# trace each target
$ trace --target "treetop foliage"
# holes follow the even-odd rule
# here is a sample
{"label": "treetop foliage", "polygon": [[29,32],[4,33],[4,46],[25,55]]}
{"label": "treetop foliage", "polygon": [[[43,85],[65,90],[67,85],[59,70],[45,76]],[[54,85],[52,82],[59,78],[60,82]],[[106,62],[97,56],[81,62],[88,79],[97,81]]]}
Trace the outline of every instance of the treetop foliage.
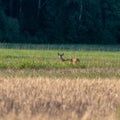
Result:
{"label": "treetop foliage", "polygon": [[69,43],[100,44],[120,44],[120,1],[116,0],[28,0],[0,0],[0,42],[23,43]]}

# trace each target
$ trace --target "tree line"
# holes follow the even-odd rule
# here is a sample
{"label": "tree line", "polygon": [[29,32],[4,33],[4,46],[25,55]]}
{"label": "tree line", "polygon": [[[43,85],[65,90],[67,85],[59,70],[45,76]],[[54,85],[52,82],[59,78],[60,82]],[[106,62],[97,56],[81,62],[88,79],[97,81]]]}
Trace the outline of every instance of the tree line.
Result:
{"label": "tree line", "polygon": [[120,1],[118,0],[0,0],[0,42],[21,43],[69,43],[98,44],[120,44]]}

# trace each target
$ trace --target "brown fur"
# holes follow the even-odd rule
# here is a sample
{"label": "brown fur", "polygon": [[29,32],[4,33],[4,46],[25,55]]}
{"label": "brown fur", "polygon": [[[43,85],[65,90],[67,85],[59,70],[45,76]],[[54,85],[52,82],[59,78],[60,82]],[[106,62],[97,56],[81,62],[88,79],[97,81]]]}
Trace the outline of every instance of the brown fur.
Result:
{"label": "brown fur", "polygon": [[67,59],[63,58],[64,54],[65,53],[60,54],[59,52],[58,55],[61,62],[63,62],[67,61],[73,64],[75,64],[79,62],[80,61],[79,58],[73,58]]}
{"label": "brown fur", "polygon": [[78,63],[80,61],[79,58],[71,58],[71,62],[74,64]]}

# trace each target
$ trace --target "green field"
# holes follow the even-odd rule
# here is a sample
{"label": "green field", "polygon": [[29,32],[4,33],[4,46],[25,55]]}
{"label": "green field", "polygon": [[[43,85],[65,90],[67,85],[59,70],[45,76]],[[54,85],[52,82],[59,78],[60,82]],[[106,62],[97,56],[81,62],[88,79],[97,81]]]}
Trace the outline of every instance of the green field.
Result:
{"label": "green field", "polygon": [[[102,48],[100,45],[101,50],[100,51],[99,46],[94,46],[94,50],[92,50],[92,46],[84,46],[82,47],[77,45],[76,49],[75,50],[75,46],[70,45],[68,50],[68,45],[63,46],[63,48],[56,49],[55,45],[49,46],[49,49],[47,45],[46,44],[46,48],[42,46],[39,50],[34,48],[34,49],[28,47],[30,46],[22,46],[22,49],[16,49],[14,45],[13,44],[13,48],[7,48],[7,50],[5,44],[0,50],[0,72],[1,74],[6,75],[6,71],[8,75],[12,75],[13,71],[16,71],[16,75],[20,75],[21,77],[22,72],[19,71],[24,71],[22,76],[38,76],[59,77],[67,77],[74,78],[78,77],[95,78],[120,78],[120,52],[118,49],[116,52],[116,47],[114,46],[107,46]],[[64,56],[65,58],[69,58],[76,57],[80,59],[79,63],[74,65],[67,62],[65,63],[60,63],[59,59],[57,54],[58,52],[66,54]],[[110,51],[107,50],[109,49]]]}

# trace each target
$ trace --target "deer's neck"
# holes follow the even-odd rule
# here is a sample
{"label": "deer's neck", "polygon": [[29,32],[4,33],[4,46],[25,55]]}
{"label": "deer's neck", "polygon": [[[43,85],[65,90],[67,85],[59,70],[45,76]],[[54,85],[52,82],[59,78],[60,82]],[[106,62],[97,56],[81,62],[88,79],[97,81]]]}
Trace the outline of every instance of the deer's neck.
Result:
{"label": "deer's neck", "polygon": [[62,57],[60,57],[61,62],[62,61],[67,61]]}

